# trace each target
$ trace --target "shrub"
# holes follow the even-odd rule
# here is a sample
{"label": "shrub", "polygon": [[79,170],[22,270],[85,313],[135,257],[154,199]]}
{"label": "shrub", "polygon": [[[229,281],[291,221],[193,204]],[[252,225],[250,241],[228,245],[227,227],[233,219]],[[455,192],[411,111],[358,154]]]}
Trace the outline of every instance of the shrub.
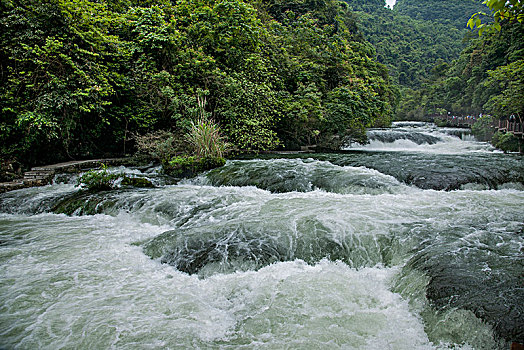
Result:
{"label": "shrub", "polygon": [[109,173],[106,164],[101,164],[100,170],[96,170],[92,169],[85,173],[79,178],[77,182],[77,186],[81,186],[82,188],[86,188],[90,191],[98,191],[111,190],[116,188],[116,182],[124,175],[120,174],[115,174]]}
{"label": "shrub", "polygon": [[134,138],[136,142],[136,146],[139,153],[144,154],[151,158],[158,160],[164,163],[168,162],[175,155],[183,153],[187,147],[187,146],[182,135],[172,132],[164,130],[161,130],[143,135],[135,135]]}
{"label": "shrub", "polygon": [[0,182],[4,182],[11,181],[15,179],[23,177],[21,164],[15,160],[5,160],[0,158]]}
{"label": "shrub", "polygon": [[194,167],[195,162],[195,158],[191,156],[176,156],[170,160],[168,164],[163,164],[163,169],[166,174],[177,177],[189,177],[193,176],[195,172]]}
{"label": "shrub", "polygon": [[488,141],[492,138],[494,129],[492,128],[493,122],[493,117],[490,115],[485,115],[481,117],[473,124],[471,129],[474,136],[480,141]]}
{"label": "shrub", "polygon": [[434,120],[434,124],[438,127],[444,127],[449,126],[447,120],[443,119],[435,118]]}
{"label": "shrub", "polygon": [[495,147],[505,152],[520,152],[519,143],[519,139],[511,133],[504,133],[498,132],[493,135],[491,142]]}

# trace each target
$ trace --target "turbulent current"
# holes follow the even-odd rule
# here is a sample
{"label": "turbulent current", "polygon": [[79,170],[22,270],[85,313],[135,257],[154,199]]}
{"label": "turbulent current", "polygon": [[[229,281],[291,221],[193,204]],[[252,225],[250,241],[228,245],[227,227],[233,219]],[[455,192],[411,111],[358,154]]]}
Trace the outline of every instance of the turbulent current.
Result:
{"label": "turbulent current", "polygon": [[392,129],[369,130],[370,144],[331,154],[269,155],[228,161],[226,165],[197,177],[176,182],[153,170],[117,168],[112,170],[150,179],[157,187],[147,189],[127,188],[97,193],[84,192],[75,187],[75,178],[58,177],[53,185],[0,194],[0,349],[424,349],[509,349],[512,342],[524,343],[524,164],[522,155],[499,153],[459,129],[440,129],[424,124],[399,123]]}

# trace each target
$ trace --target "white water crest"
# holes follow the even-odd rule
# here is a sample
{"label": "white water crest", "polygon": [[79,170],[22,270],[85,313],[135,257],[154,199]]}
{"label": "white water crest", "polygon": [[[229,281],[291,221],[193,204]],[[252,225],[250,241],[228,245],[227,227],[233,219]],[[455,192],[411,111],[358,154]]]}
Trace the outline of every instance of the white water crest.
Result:
{"label": "white water crest", "polygon": [[[0,349],[260,349],[508,349],[512,341],[523,342],[524,317],[522,281],[524,242],[522,156],[487,152],[433,154],[405,152],[362,152],[232,160],[224,167],[185,181],[167,178],[154,168],[115,168],[110,171],[149,178],[157,188],[126,188],[96,193],[83,191],[66,179],[47,186],[0,194]],[[410,138],[441,144],[445,134],[438,130],[419,136],[425,125],[417,125]]]}
{"label": "white water crest", "polygon": [[[204,280],[181,273],[146,257],[140,248],[129,243],[159,234],[162,228],[138,223],[123,214],[117,217],[102,216],[65,218],[48,215],[36,216],[24,221],[8,218],[12,232],[21,242],[17,247],[1,253],[2,262],[8,257],[9,264],[2,271],[2,312],[1,319],[2,344],[24,348],[54,349],[61,348],[278,348],[286,347],[315,348],[341,347],[375,349],[388,345],[398,349],[412,348],[421,349],[431,348],[419,319],[411,314],[406,301],[388,290],[388,281],[395,270],[378,268],[369,268],[358,271],[339,263],[323,261],[313,266],[297,261],[278,263],[257,271],[214,276]],[[408,330],[403,335],[394,329]]]}
{"label": "white water crest", "polygon": [[227,186],[254,186],[274,192],[286,192],[295,191],[306,192],[314,190],[324,190],[328,192],[362,194],[380,194],[388,192],[392,193],[405,190],[404,186],[392,176],[383,174],[378,171],[366,167],[342,166],[336,165],[329,162],[307,158],[305,159],[275,159],[263,160],[259,159],[230,161],[223,167],[212,171],[195,179],[186,180],[181,183],[204,185]]}
{"label": "white water crest", "polygon": [[493,152],[495,148],[484,142],[477,142],[467,129],[449,128],[440,128],[431,123],[417,122],[395,122],[391,128],[383,129],[371,129],[368,133],[369,143],[365,145],[352,144],[345,149],[350,150],[385,151],[410,152],[422,152],[444,154],[458,154],[470,152]]}

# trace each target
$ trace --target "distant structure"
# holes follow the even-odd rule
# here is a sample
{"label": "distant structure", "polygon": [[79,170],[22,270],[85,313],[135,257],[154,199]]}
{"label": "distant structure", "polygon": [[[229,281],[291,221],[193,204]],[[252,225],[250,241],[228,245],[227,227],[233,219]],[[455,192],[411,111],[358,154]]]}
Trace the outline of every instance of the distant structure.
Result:
{"label": "distant structure", "polygon": [[513,134],[516,136],[524,139],[524,135],[523,131],[524,127],[524,124],[520,118],[516,118],[513,114],[509,118],[505,119],[499,119],[497,125],[494,127],[496,127],[498,131],[506,133],[508,132]]}
{"label": "distant structure", "polygon": [[474,123],[476,122],[477,118],[476,116],[465,116],[443,115],[435,115],[431,117],[433,122],[440,126],[456,127],[463,128],[471,128]]}
{"label": "distant structure", "polygon": [[[517,118],[513,115],[506,118],[495,119],[492,126],[495,130],[500,132],[507,133],[511,133],[520,138],[524,139],[524,124],[521,118]],[[471,128],[478,118],[475,116],[464,116],[442,115],[434,115],[429,117],[430,120],[440,126]]]}

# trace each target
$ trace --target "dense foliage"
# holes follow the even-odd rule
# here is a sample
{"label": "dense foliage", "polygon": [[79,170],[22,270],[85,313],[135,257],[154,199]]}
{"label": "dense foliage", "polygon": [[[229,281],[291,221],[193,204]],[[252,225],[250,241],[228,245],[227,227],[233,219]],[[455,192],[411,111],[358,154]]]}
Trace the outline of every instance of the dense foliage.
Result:
{"label": "dense foliage", "polygon": [[493,22],[483,22],[482,17],[487,15],[482,12],[474,13],[468,21],[468,26],[472,29],[476,27],[479,29],[480,36],[484,31],[487,28],[491,30],[496,30],[500,31],[502,22],[524,22],[524,0],[484,0],[483,4],[487,5],[491,12]]}
{"label": "dense foliage", "polygon": [[503,23],[501,31],[486,33],[478,38],[472,39],[469,46],[461,53],[457,60],[450,63],[444,63],[434,69],[432,77],[423,89],[413,92],[409,99],[405,99],[402,105],[404,115],[411,116],[421,116],[436,113],[448,113],[456,115],[476,115],[488,113],[500,118],[504,118],[513,115],[524,116],[524,39],[524,23]]}
{"label": "dense foliage", "polygon": [[[1,0],[0,10],[0,158],[35,164],[67,159],[128,154],[138,149],[166,163],[182,154],[199,158],[197,146],[184,135],[211,120],[219,131],[213,137],[234,150],[257,151],[283,147],[293,149],[312,144],[336,147],[351,139],[364,142],[366,127],[388,125],[399,99],[397,118],[418,118],[437,113],[469,114],[490,113],[496,116],[512,114],[522,117],[524,100],[523,29],[519,17],[523,2],[514,0],[508,8],[498,8],[498,0],[485,0],[501,30],[487,33],[479,38],[463,28],[471,14],[487,8],[479,1],[399,0],[393,11],[386,8],[384,0],[194,0],[104,0]],[[474,16],[471,23],[478,26],[480,18]]]}
{"label": "dense foliage", "polygon": [[449,25],[458,29],[464,29],[468,20],[473,13],[487,11],[487,8],[476,0],[398,0],[393,10],[400,14],[409,16],[414,19]]}
{"label": "dense foliage", "polygon": [[134,146],[135,135],[161,131],[177,136],[184,133],[203,111],[199,102],[205,96],[205,115],[218,123],[230,143],[239,150],[263,150],[283,146],[292,147],[321,142],[332,144],[347,137],[365,139],[364,128],[374,124],[387,124],[394,108],[394,95],[386,68],[374,60],[375,50],[360,36],[351,11],[336,0],[193,0],[152,0],[146,1],[124,0],[24,0],[16,1],[2,0],[0,4],[0,103],[0,150],[2,158],[17,158],[26,163],[40,163],[72,158],[129,153]]}
{"label": "dense foliage", "polygon": [[495,121],[492,115],[484,115],[479,117],[476,121],[472,126],[471,130],[476,139],[483,141],[490,141],[494,133],[493,124]]}
{"label": "dense foliage", "polygon": [[[379,61],[386,63],[401,85],[401,98],[396,114],[396,119],[418,119],[423,120],[430,116],[438,114],[467,115],[491,114],[498,118],[504,118],[510,115],[522,116],[524,100],[524,53],[522,0],[507,1],[493,0],[475,1],[399,0],[392,11],[385,10],[378,0],[364,6],[360,0],[347,0],[354,7],[367,12],[363,17],[372,19],[374,23],[384,23],[386,18],[391,18],[392,24],[387,31],[382,28],[373,29],[376,24],[363,24],[363,30],[377,47]],[[398,30],[397,36],[410,38],[413,43],[424,42],[420,50],[412,43],[409,52],[401,61],[396,53],[391,51],[404,46],[396,44],[403,40],[383,40],[388,34],[380,33]],[[416,40],[416,36],[426,31],[436,37],[447,31],[459,34],[450,40],[440,38],[434,42]],[[465,32],[456,28],[463,28],[470,18],[469,29],[480,27],[480,35],[485,28],[496,29],[487,31],[479,37],[475,32],[468,32],[461,41],[459,37]],[[413,71],[405,67],[425,67],[422,71]],[[420,55],[419,52],[435,52],[429,56]],[[410,34],[410,30],[402,27],[403,22],[416,35]],[[410,19],[406,21],[402,14],[408,15]],[[441,52],[448,52],[447,56]]]}
{"label": "dense foliage", "polygon": [[345,0],[352,9],[357,12],[360,27],[366,39],[370,41],[376,48],[378,61],[387,66],[394,81],[402,87],[417,88],[423,84],[431,74],[433,67],[441,62],[450,62],[457,57],[464,48],[463,37],[470,33],[465,27],[467,20],[473,12],[486,8],[478,2],[458,0],[449,1],[435,0],[398,0],[393,11],[385,7],[385,0],[366,1],[362,0]]}

